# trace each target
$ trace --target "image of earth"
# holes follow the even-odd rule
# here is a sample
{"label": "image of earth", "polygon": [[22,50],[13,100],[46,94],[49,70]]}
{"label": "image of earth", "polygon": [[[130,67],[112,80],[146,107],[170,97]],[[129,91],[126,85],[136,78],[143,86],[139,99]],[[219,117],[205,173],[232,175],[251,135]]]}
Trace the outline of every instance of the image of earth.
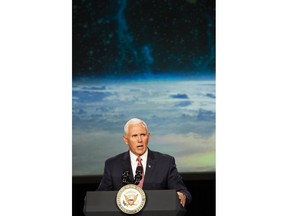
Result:
{"label": "image of earth", "polygon": [[215,171],[215,79],[207,80],[168,79],[148,80],[121,80],[79,79],[73,81],[72,105],[73,133],[72,159],[73,171],[73,175],[102,175],[104,170],[104,161],[110,157],[128,150],[127,146],[122,140],[124,124],[131,118],[139,118],[145,121],[148,125],[149,131],[151,135],[148,147],[152,150],[168,154],[175,157],[177,168],[179,172],[206,172]]}

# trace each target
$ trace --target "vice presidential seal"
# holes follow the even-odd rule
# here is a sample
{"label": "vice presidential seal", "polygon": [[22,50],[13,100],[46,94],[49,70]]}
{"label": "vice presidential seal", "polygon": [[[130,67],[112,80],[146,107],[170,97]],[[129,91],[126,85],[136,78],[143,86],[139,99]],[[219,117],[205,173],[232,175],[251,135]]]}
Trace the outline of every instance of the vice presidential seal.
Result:
{"label": "vice presidential seal", "polygon": [[116,201],[117,205],[121,211],[127,214],[135,214],[142,210],[146,202],[146,196],[143,190],[139,187],[133,184],[129,184],[124,186],[118,191],[116,198]]}

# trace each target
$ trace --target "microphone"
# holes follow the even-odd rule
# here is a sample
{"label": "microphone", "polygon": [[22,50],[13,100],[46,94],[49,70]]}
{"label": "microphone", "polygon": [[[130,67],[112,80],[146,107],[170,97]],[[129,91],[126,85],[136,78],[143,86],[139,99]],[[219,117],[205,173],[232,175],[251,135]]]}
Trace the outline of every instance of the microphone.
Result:
{"label": "microphone", "polygon": [[129,177],[130,173],[127,169],[126,171],[123,171],[122,176],[122,182],[124,185],[132,183],[131,182],[131,181]]}
{"label": "microphone", "polygon": [[134,184],[137,185],[138,185],[142,178],[143,168],[142,166],[137,166],[135,176]]}

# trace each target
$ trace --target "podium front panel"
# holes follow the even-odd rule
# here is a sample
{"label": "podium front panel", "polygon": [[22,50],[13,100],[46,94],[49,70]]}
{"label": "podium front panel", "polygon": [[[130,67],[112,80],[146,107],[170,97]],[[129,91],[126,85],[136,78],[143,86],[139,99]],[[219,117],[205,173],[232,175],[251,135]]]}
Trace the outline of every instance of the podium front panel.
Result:
{"label": "podium front panel", "polygon": [[[145,190],[146,198],[146,203],[144,207],[141,211],[133,215],[138,216],[181,216],[185,214],[186,210],[181,206],[179,201],[178,196],[175,190]],[[86,216],[127,216],[128,214],[123,213],[118,207],[116,203],[116,198],[118,191],[90,191],[86,193],[84,206],[83,211]]]}

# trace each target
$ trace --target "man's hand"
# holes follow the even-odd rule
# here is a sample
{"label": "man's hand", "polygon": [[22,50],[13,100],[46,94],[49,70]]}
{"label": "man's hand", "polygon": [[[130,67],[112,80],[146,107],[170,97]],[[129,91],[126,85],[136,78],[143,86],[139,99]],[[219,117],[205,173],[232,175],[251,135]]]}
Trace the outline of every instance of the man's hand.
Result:
{"label": "man's hand", "polygon": [[177,192],[180,203],[184,208],[185,206],[186,200],[186,196],[182,193],[181,192]]}

